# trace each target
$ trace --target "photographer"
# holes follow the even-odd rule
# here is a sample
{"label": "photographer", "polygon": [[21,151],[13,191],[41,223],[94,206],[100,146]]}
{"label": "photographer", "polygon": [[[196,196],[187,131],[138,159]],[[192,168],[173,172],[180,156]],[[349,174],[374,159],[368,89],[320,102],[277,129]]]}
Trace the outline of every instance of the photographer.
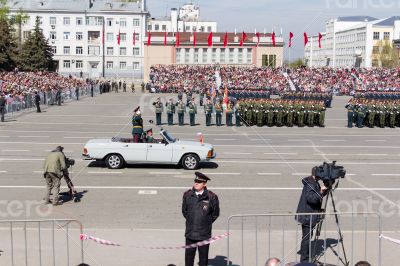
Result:
{"label": "photographer", "polygon": [[54,206],[58,205],[62,205],[62,202],[59,202],[59,194],[61,182],[61,178],[63,177],[65,171],[67,171],[66,159],[63,151],[63,147],[59,146],[49,154],[46,159],[44,165],[44,177],[46,181],[46,187],[47,187],[45,196],[44,201],[45,199],[45,205],[51,203],[50,199],[50,195],[53,187],[55,190],[53,201]]}
{"label": "photographer", "polygon": [[[296,213],[320,213],[323,199],[323,197],[328,194],[329,190],[324,187],[322,189],[318,181],[322,178],[318,176],[318,167],[313,167],[312,170],[311,176],[305,177],[302,181],[303,185],[304,185],[300,199]],[[312,232],[314,228],[319,222],[321,218],[320,215],[296,215],[295,219],[302,225],[302,238],[300,252],[301,258],[301,262],[305,262],[309,261],[310,249],[310,240],[312,236]]]}

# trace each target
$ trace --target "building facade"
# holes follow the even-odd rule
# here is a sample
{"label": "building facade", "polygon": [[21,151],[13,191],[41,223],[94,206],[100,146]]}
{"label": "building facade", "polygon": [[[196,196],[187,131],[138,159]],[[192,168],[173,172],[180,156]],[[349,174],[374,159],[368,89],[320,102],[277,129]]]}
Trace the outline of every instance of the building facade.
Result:
{"label": "building facade", "polygon": [[226,46],[224,46],[225,36],[226,33],[212,33],[212,46],[208,44],[209,33],[196,33],[196,42],[194,42],[194,33],[179,33],[179,45],[177,46],[175,33],[168,33],[165,37],[164,33],[160,33],[152,32],[150,45],[144,44],[144,75],[145,81],[148,81],[148,75],[151,66],[158,65],[169,65],[173,64],[184,65],[208,65],[213,64],[226,65],[247,66],[254,65],[259,66],[280,67],[283,63],[283,50],[284,44],[282,36],[276,36],[276,45],[273,46],[271,34],[260,34],[259,43],[257,36],[253,33],[246,33],[247,37],[241,46],[242,34],[228,33],[227,38]]}
{"label": "building facade", "polygon": [[304,53],[306,64],[311,67],[376,67],[380,66],[380,62],[373,55],[380,50],[379,46],[385,41],[392,43],[394,39],[400,38],[400,17],[392,17],[384,19],[378,19],[371,17],[340,17],[338,18],[329,20],[326,24],[326,30],[322,35],[321,48],[319,48],[318,39],[318,35],[309,37],[310,42],[306,45]]}
{"label": "building facade", "polygon": [[193,4],[185,4],[178,9],[174,8],[170,9],[170,16],[155,18],[153,17],[148,19],[147,31],[151,32],[195,32],[217,32],[217,22],[213,21],[205,21],[200,19],[200,8]]}
{"label": "building facade", "polygon": [[102,77],[117,79],[122,78],[134,78],[141,79],[143,75],[143,65],[144,59],[143,43],[146,27],[146,20],[149,15],[145,0],[134,2],[127,2],[107,0],[71,0],[67,1],[59,0],[16,0],[7,2],[12,16],[21,9],[30,17],[22,26],[23,39],[29,38],[30,32],[35,26],[36,17],[39,17],[44,36],[48,38],[49,44],[52,48],[54,53],[54,59],[58,66],[58,72],[63,75],[71,75],[95,78]]}

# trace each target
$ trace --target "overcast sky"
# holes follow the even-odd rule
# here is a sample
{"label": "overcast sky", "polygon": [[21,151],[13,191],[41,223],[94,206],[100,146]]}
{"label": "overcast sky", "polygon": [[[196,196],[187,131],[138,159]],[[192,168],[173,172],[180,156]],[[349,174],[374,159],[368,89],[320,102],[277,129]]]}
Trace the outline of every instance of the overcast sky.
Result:
{"label": "overcast sky", "polygon": [[[325,21],[331,18],[342,16],[367,15],[378,18],[382,18],[399,15],[400,5],[400,0],[246,0],[194,0],[193,3],[200,5],[200,17],[204,20],[212,20],[217,22],[218,31],[224,32],[226,31],[233,32],[236,28],[238,32],[245,31],[254,32],[256,28],[258,32],[263,32],[264,28],[268,33],[274,29],[276,33],[280,33],[282,27],[286,44],[290,30],[294,33],[296,39],[292,51],[292,58],[303,56],[303,32],[306,31],[310,35],[314,35],[325,30]],[[170,14],[170,9],[174,7],[178,7],[190,1],[174,0],[147,0],[147,5],[152,17],[166,16]],[[284,56],[287,57],[287,49]]]}

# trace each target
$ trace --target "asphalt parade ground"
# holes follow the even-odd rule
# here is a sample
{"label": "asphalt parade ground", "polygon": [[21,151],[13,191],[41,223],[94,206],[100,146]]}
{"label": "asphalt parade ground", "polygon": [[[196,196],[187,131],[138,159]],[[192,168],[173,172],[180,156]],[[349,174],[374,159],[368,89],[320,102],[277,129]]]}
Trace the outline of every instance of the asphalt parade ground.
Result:
{"label": "asphalt parade ground", "polygon": [[[184,250],[158,250],[142,249],[137,247],[181,246],[184,242],[184,232],[185,222],[180,209],[183,192],[192,186],[195,173],[175,166],[139,165],[116,170],[107,169],[104,165],[84,161],[81,155],[85,142],[93,138],[110,138],[114,136],[130,136],[132,110],[140,104],[146,129],[153,128],[156,137],[159,131],[156,126],[148,123],[149,119],[155,120],[152,104],[159,95],[164,102],[172,95],[162,95],[121,92],[101,95],[50,108],[42,113],[30,113],[12,118],[0,124],[0,206],[2,220],[62,219],[66,218],[79,220],[88,234],[120,243],[122,247],[102,246],[93,242],[85,242],[85,261],[91,265],[183,265]],[[214,225],[214,236],[226,232],[228,218],[232,215],[245,214],[292,213],[296,210],[302,186],[301,179],[309,174],[312,167],[326,161],[336,160],[347,169],[347,175],[333,195],[340,212],[382,212],[382,229],[386,235],[399,238],[400,146],[400,129],[382,128],[347,128],[345,103],[348,97],[335,97],[332,108],[326,111],[326,128],[246,127],[205,127],[205,118],[202,107],[198,106],[197,127],[188,126],[189,115],[185,115],[186,126],[162,126],[178,139],[198,140],[197,133],[203,133],[205,142],[214,144],[217,158],[201,165],[201,171],[211,177],[208,187],[219,195],[221,215]],[[21,212],[10,212],[9,201],[28,202],[41,200],[46,189],[41,166],[47,153],[59,145],[64,146],[66,155],[76,160],[76,164],[71,170],[72,179],[80,194],[80,202],[68,202],[61,206],[55,207],[43,217],[25,206]],[[352,229],[355,233],[354,260],[366,253],[374,260],[378,258],[376,247],[378,224],[374,221],[365,226],[365,219],[361,217],[360,225],[352,228],[349,220],[344,219],[342,223],[347,236]],[[224,258],[227,254],[227,240],[220,240],[212,245],[210,251],[210,265],[224,265]],[[395,244],[383,242],[383,265],[389,265],[398,250]],[[232,264],[237,265],[255,265],[254,262],[243,262],[240,256],[241,244],[231,243]],[[0,248],[4,252],[0,259],[0,265],[8,265],[7,248]],[[265,250],[258,251],[259,265],[270,255]],[[239,241],[235,233],[240,233],[240,225],[234,224],[231,239]],[[70,237],[79,242],[79,233],[71,229]],[[246,247],[250,249],[254,247],[253,241],[248,239]],[[280,248],[279,240],[281,236],[277,235],[272,237]],[[279,231],[280,222],[276,222],[273,234]],[[293,250],[287,261],[297,259]],[[66,265],[60,254],[58,265]],[[286,229],[293,232],[296,228],[293,222],[293,226]],[[281,256],[281,250],[277,250],[273,256]],[[364,245],[365,236],[371,241]],[[285,243],[288,249],[294,243]],[[166,114],[162,118],[166,124]],[[177,115],[173,118],[177,125]],[[5,228],[0,234],[6,234]]]}

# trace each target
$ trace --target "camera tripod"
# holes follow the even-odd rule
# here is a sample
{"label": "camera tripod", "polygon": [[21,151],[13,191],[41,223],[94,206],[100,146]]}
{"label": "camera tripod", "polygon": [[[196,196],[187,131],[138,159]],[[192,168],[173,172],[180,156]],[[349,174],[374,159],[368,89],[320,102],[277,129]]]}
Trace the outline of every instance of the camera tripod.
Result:
{"label": "camera tripod", "polygon": [[[339,220],[335,203],[332,190],[330,190],[327,195],[325,202],[325,207],[324,205],[322,216],[321,214],[321,219],[316,227],[316,231],[315,235],[314,242],[312,249],[312,254],[315,254],[316,244],[321,234],[322,226],[323,222],[325,218],[325,215],[329,199],[331,201],[334,213],[335,218],[335,222],[337,226],[338,230],[339,238],[337,243],[341,245],[343,254],[343,258],[339,257],[339,255],[340,254],[336,254],[339,258],[339,259],[344,266],[349,266],[349,262],[350,263],[347,259],[346,253],[343,241],[343,235],[340,227]],[[313,263],[322,263],[318,260],[323,256],[323,253],[315,255],[314,256],[312,260]],[[326,243],[324,246],[324,253],[326,250]],[[338,185],[337,183],[336,187],[336,189]],[[322,265],[324,265],[323,262]]]}

